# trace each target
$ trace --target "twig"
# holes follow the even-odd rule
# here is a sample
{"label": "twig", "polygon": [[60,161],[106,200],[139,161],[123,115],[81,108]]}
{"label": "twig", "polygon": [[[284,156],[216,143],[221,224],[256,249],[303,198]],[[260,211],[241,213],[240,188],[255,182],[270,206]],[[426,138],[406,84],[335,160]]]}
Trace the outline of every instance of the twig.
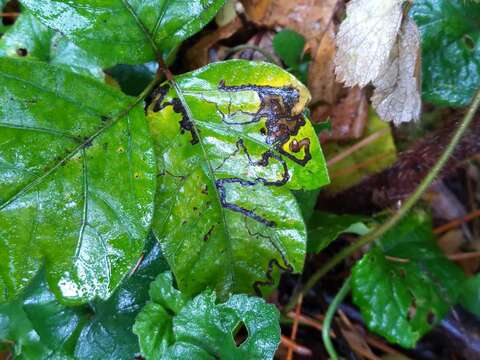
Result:
{"label": "twig", "polygon": [[0,17],[16,17],[20,16],[20,13],[14,12],[9,12],[7,13],[0,13]]}
{"label": "twig", "polygon": [[438,227],[433,230],[434,234],[438,235],[441,234],[458,227],[463,224],[463,223],[468,222],[476,218],[480,217],[480,210],[477,210],[463,217],[455,219],[445,224]]}
{"label": "twig", "polygon": [[226,51],[226,55],[227,57],[238,52],[246,50],[250,50],[255,51],[260,53],[270,62],[275,64],[279,66],[283,65],[277,61],[271,53],[264,49],[258,46],[254,45],[244,44],[245,45],[241,45],[230,48]]}
{"label": "twig", "polygon": [[480,252],[466,252],[462,253],[452,254],[447,256],[448,258],[449,259],[453,261],[458,261],[476,258],[480,258]]}
{"label": "twig", "polygon": [[312,351],[309,349],[296,343],[288,338],[282,335],[281,338],[281,344],[289,349],[291,349],[296,353],[300,355],[308,356],[312,356]]}
{"label": "twig", "polygon": [[342,287],[333,300],[328,308],[323,325],[322,336],[323,342],[328,353],[333,360],[338,360],[339,358],[331,341],[330,334],[331,323],[335,313],[338,307],[347,295],[350,290],[351,276],[343,283]]}
{"label": "twig", "polygon": [[369,145],[383,136],[389,132],[389,128],[385,128],[372,134],[358,142],[353,145],[335,156],[331,159],[327,161],[327,166],[331,166],[343,160],[351,155],[357,151]]}
{"label": "twig", "polygon": [[[294,341],[296,340],[296,334],[297,336],[299,318],[301,313],[302,303],[303,298],[304,297],[300,296],[296,308],[295,315],[292,327],[291,336],[291,340]],[[288,351],[287,356],[287,360],[292,360],[293,358],[293,348],[289,348]]]}
{"label": "twig", "polygon": [[378,239],[398,223],[414,206],[428,189],[431,185],[449,159],[460,140],[472,122],[477,111],[480,106],[480,91],[478,91],[467,113],[462,120],[457,130],[442,154],[433,167],[414,192],[405,202],[399,210],[389,218],[386,222],[341,251],[334,256],[323,266],[315,272],[305,285],[294,293],[284,310],[286,312],[290,311],[295,305],[298,299],[301,294],[305,295],[309,290],[313,288],[322,277],[338,264],[364,246]]}

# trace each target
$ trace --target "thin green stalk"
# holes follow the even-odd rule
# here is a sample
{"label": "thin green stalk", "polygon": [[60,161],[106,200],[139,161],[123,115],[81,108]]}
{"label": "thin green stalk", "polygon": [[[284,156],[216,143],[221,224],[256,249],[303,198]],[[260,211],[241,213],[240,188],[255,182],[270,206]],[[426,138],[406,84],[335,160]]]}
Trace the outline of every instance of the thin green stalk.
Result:
{"label": "thin green stalk", "polygon": [[274,57],[271,53],[262,48],[258,46],[252,45],[247,45],[249,44],[245,45],[241,45],[228,49],[227,53],[227,57],[228,56],[237,52],[246,50],[250,50],[258,52],[262,54],[268,61],[277,65],[281,66],[281,65]]}
{"label": "thin green stalk", "polygon": [[290,301],[284,309],[284,313],[288,313],[294,307],[301,295],[306,295],[316,284],[322,277],[338,264],[364,246],[374,241],[379,238],[398,223],[414,206],[431,185],[449,159],[465,132],[472,122],[476,113],[480,106],[480,91],[478,91],[467,113],[462,120],[457,130],[442,154],[435,164],[411,196],[406,201],[399,210],[388,219],[385,223],[378,227],[338,253],[313,274],[303,287],[300,287],[292,296]]}
{"label": "thin green stalk", "polygon": [[351,276],[343,283],[342,287],[333,300],[328,308],[323,324],[322,333],[322,337],[325,348],[330,356],[331,360],[338,360],[339,358],[331,341],[330,332],[332,320],[335,314],[338,307],[345,298],[349,292],[351,288]]}

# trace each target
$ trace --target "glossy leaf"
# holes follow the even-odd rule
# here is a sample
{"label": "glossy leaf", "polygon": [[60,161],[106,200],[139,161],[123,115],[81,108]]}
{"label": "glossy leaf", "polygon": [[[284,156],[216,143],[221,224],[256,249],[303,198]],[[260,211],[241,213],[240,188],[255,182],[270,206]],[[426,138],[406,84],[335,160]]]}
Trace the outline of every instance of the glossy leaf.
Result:
{"label": "glossy leaf", "polygon": [[[191,300],[187,301],[183,294],[173,288],[171,273],[160,274],[151,287],[150,292],[152,301],[148,303],[138,316],[133,331],[138,335],[143,355],[150,360],[161,359],[272,359],[280,340],[279,314],[274,306],[265,303],[263,299],[241,295],[235,295],[229,298],[225,303],[217,304],[214,292],[206,291]],[[243,325],[247,331],[247,338],[242,340],[241,344],[237,346],[235,336]]]}
{"label": "glossy leaf", "polygon": [[364,223],[365,220],[363,216],[344,214],[340,215],[316,211],[312,217],[308,227],[308,253],[318,253],[324,249],[340,236],[342,234],[349,233],[359,235],[364,235],[369,232],[369,228]]}
{"label": "glossy leaf", "polygon": [[55,293],[65,301],[76,303],[99,297],[105,299],[110,296],[128,271],[132,268],[143,248],[153,213],[153,201],[156,184],[155,160],[142,105],[100,82],[68,72],[61,68],[38,62],[0,57],[0,301],[11,299],[27,286],[45,262],[48,282]]}
{"label": "glossy leaf", "polygon": [[61,33],[92,55],[102,60],[106,67],[121,63],[126,64],[140,64],[156,59],[160,54],[167,58],[181,42],[196,33],[212,19],[223,4],[225,0],[105,0],[100,2],[96,0],[71,1],[67,0],[21,0],[24,5],[47,26]]}
{"label": "glossy leaf", "polygon": [[135,273],[122,284],[107,302],[95,301],[88,306],[74,307],[66,307],[58,302],[48,288],[42,274],[37,277],[20,299],[12,303],[0,305],[0,338],[15,343],[13,351],[16,356],[29,359],[46,359],[57,358],[131,360],[139,353],[138,341],[132,330],[135,317],[148,300],[148,284],[155,279],[156,275],[167,268],[157,243],[152,239],[145,250],[146,255]]}
{"label": "glossy leaf", "polygon": [[411,14],[421,30],[422,38],[423,78],[423,99],[437,104],[462,107],[469,104],[480,84],[480,24],[478,20],[480,16],[480,4],[469,1],[459,0],[420,0],[414,2],[411,10]]}
{"label": "glossy leaf", "polygon": [[398,344],[405,347],[414,347],[418,340],[444,317],[450,308],[457,300],[464,278],[462,271],[454,264],[445,258],[435,243],[431,222],[425,219],[425,214],[412,214],[391,230],[353,267],[352,274],[353,301],[360,307],[363,318],[370,329],[387,338],[389,342]]}
{"label": "glossy leaf", "polygon": [[465,283],[463,287],[460,299],[460,302],[466,309],[480,317],[480,274],[473,277],[468,279]]}
{"label": "glossy leaf", "polygon": [[309,98],[308,90],[287,72],[271,64],[236,60],[222,63],[215,63],[194,72],[177,77],[176,90],[165,84],[158,89],[157,96],[149,108],[149,121],[159,159],[160,187],[157,199],[154,231],[161,242],[180,289],[191,296],[208,287],[214,288],[223,299],[231,292],[245,293],[260,292],[263,285],[272,285],[279,269],[299,272],[303,266],[306,243],[305,227],[297,204],[290,190],[314,189],[328,183],[327,170],[317,137],[310,122],[302,113]]}
{"label": "glossy leaf", "polygon": [[84,51],[61,35],[48,28],[28,12],[24,12],[10,28],[0,40],[0,56],[32,58],[54,64],[63,66],[71,71],[93,77],[102,80],[105,78],[99,61],[89,55]]}

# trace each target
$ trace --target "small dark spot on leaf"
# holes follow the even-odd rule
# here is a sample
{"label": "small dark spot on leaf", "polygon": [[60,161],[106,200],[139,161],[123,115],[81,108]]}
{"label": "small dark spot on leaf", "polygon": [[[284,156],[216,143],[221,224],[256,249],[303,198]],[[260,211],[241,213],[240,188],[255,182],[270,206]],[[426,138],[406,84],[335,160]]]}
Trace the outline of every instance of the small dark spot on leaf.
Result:
{"label": "small dark spot on leaf", "polygon": [[199,209],[197,207],[193,207],[193,211],[197,211]]}
{"label": "small dark spot on leaf", "polygon": [[109,117],[102,115],[101,118],[102,122],[107,122],[105,121],[109,120]]}
{"label": "small dark spot on leaf", "polygon": [[117,150],[118,153],[124,153],[124,151],[125,151],[123,147],[120,146]]}
{"label": "small dark spot on leaf", "polygon": [[140,174],[138,173],[134,173],[134,177],[135,179],[139,179],[140,178]]}
{"label": "small dark spot on leaf", "polygon": [[182,220],[182,226],[186,224],[188,222],[184,220],[183,222]]}
{"label": "small dark spot on leaf", "polygon": [[27,49],[23,48],[18,48],[16,52],[18,56],[24,57],[28,55],[28,53]]}
{"label": "small dark spot on leaf", "polygon": [[260,131],[260,132],[262,135],[266,135],[267,134],[267,130],[265,128],[261,128]]}

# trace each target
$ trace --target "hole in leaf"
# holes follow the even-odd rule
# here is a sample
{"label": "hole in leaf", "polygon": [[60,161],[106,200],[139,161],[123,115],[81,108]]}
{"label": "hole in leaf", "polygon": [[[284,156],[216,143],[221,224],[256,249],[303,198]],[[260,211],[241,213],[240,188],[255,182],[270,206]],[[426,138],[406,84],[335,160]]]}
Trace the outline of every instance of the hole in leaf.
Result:
{"label": "hole in leaf", "polygon": [[28,55],[28,50],[24,48],[18,48],[17,51],[17,55],[20,56],[24,57]]}
{"label": "hole in leaf", "polygon": [[476,45],[474,40],[470,35],[466,34],[463,37],[463,41],[465,45],[468,49],[472,51],[474,50]]}
{"label": "hole in leaf", "polygon": [[242,320],[236,327],[232,334],[234,340],[237,347],[240,347],[247,339],[249,335],[248,330],[244,322]]}

